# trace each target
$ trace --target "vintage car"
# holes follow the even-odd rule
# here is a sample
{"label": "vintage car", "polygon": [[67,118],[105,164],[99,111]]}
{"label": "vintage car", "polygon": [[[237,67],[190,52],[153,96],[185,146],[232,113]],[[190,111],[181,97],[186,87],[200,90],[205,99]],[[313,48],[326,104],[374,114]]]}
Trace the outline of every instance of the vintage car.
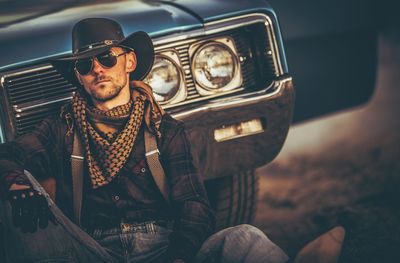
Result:
{"label": "vintage car", "polygon": [[[6,142],[30,130],[47,115],[54,113],[71,98],[76,86],[62,77],[59,71],[70,70],[61,67],[53,60],[71,55],[71,30],[74,23],[86,17],[108,17],[121,23],[126,34],[139,30],[147,31],[153,39],[156,52],[156,59],[152,70],[146,80],[153,88],[154,94],[166,111],[185,123],[192,146],[193,156],[200,172],[204,179],[211,203],[216,212],[219,228],[251,221],[255,213],[258,185],[258,180],[254,170],[274,159],[282,147],[292,120],[294,105],[294,89],[287,65],[281,32],[276,13],[265,0],[244,1],[240,0],[174,0],[144,1],[132,0],[128,1],[69,1],[27,1],[22,13],[19,4],[10,5],[10,16],[0,19],[0,142]],[[310,92],[319,92],[324,88],[319,76],[321,67],[317,62],[321,60],[319,48],[301,41],[304,53],[296,54],[294,44],[291,50],[298,59],[292,62],[298,73],[302,68],[306,74],[299,73],[301,88],[308,86],[313,78],[317,83],[308,87]],[[332,89],[317,101],[308,100],[304,89],[297,91],[303,97],[299,104],[311,109],[298,117],[299,121],[343,106],[329,106],[336,91]],[[346,97],[348,102],[344,106],[348,106],[365,101],[372,92],[369,86],[356,96],[359,100]],[[358,67],[374,72],[375,62],[361,60],[345,66]],[[338,89],[341,100],[350,83],[338,81],[341,85]],[[314,103],[327,106],[322,111],[312,107]],[[370,53],[365,58],[373,57],[376,52],[372,44]],[[310,53],[314,60],[306,63],[307,57]],[[351,78],[350,71],[342,75]],[[352,58],[345,54],[346,62]],[[326,83],[330,87],[337,82]],[[316,71],[307,71],[306,66]],[[332,50],[341,54],[340,49]],[[306,75],[304,84],[301,77]],[[325,74],[338,74],[334,71]],[[279,1],[274,1],[281,8]],[[360,58],[365,53],[359,52]],[[336,75],[331,78],[337,81]]]}

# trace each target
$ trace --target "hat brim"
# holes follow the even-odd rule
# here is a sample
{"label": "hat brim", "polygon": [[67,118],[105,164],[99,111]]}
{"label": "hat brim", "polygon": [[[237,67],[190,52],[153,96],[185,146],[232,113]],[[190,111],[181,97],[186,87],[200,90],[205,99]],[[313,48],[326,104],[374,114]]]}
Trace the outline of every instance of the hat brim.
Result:
{"label": "hat brim", "polygon": [[[127,37],[118,42],[113,44],[109,46],[105,46],[94,48],[84,52],[81,52],[69,57],[57,59],[56,61],[61,62],[66,62],[69,66],[73,65],[73,61],[80,59],[91,57],[104,52],[114,46],[119,46],[131,49],[135,52],[137,60],[137,64],[136,68],[130,75],[132,80],[143,80],[147,75],[150,71],[153,65],[154,61],[154,48],[153,43],[151,39],[147,33],[142,31],[138,31],[131,34]],[[69,70],[64,72],[70,72]]]}

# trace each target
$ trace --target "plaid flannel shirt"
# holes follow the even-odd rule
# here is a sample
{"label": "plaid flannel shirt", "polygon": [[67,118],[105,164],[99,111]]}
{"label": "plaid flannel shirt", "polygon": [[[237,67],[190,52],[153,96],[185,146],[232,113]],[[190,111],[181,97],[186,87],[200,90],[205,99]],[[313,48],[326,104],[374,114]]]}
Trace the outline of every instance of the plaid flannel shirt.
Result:
{"label": "plaid flannel shirt", "polygon": [[[189,142],[186,136],[183,123],[176,120],[167,114],[162,118],[161,131],[162,136],[158,144],[162,157],[162,161],[170,187],[170,194],[171,208],[174,212],[175,222],[174,229],[170,237],[170,244],[167,255],[170,259],[181,258],[190,261],[207,237],[213,233],[215,224],[215,217],[210,207],[202,181],[193,162]],[[66,215],[72,218],[72,184],[70,164],[70,155],[72,151],[73,135],[67,133],[71,123],[66,122],[65,114],[48,118],[30,133],[21,136],[11,142],[0,145],[0,177],[3,193],[7,190],[12,183],[29,184],[23,173],[24,169],[29,171],[40,181],[51,177],[55,178],[57,184],[56,193],[56,203]]]}

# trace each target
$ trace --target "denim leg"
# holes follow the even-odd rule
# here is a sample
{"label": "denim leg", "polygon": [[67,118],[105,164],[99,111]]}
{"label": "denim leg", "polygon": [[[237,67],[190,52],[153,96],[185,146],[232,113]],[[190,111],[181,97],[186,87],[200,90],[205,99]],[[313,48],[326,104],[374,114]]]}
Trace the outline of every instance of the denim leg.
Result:
{"label": "denim leg", "polygon": [[136,233],[135,232],[132,249],[127,262],[153,263],[164,262],[165,255],[169,244],[169,235],[171,234],[172,230],[166,227],[162,227],[154,224],[148,224],[147,231],[140,231]]}
{"label": "denim leg", "polygon": [[261,230],[249,225],[240,225],[222,230],[211,236],[205,241],[195,258],[196,263],[243,263],[282,263],[287,262],[288,256],[264,234]]}
{"label": "denim leg", "polygon": [[15,228],[12,222],[11,211],[11,206],[8,201],[0,200],[0,220],[3,226],[4,236],[0,237],[4,240],[7,262],[113,262],[111,257],[107,251],[84,231],[68,219],[61,211],[33,176],[29,173],[25,172],[35,189],[43,193],[47,200],[51,211],[55,216],[57,223],[55,226],[51,221],[45,229],[39,229],[34,233],[22,233],[21,228]]}
{"label": "denim leg", "polygon": [[170,228],[160,226],[154,223],[153,221],[134,224],[130,224],[129,230],[123,230],[123,228],[118,228],[103,230],[95,230],[92,235],[95,240],[105,248],[109,249],[114,257],[118,259],[120,262],[135,263],[163,263],[169,242],[169,236],[172,231]]}

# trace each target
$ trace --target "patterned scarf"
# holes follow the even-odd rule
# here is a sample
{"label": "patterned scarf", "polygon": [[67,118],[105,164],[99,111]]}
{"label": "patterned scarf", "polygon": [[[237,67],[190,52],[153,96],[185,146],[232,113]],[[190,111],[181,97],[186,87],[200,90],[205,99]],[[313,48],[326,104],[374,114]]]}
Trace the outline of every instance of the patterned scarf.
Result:
{"label": "patterned scarf", "polygon": [[[151,87],[140,81],[134,81],[130,83],[132,88],[131,101],[124,105],[119,106],[107,111],[102,111],[94,107],[89,106],[85,98],[77,91],[72,99],[72,105],[75,122],[84,147],[85,155],[93,188],[97,188],[105,185],[112,181],[116,175],[124,165],[133,149],[134,143],[144,118],[146,129],[157,137],[161,136],[159,129],[161,119],[164,112],[155,99],[153,95]],[[102,132],[96,124],[98,118],[102,119],[101,123],[108,122],[112,122],[121,123],[121,119],[125,123],[118,132]]]}

